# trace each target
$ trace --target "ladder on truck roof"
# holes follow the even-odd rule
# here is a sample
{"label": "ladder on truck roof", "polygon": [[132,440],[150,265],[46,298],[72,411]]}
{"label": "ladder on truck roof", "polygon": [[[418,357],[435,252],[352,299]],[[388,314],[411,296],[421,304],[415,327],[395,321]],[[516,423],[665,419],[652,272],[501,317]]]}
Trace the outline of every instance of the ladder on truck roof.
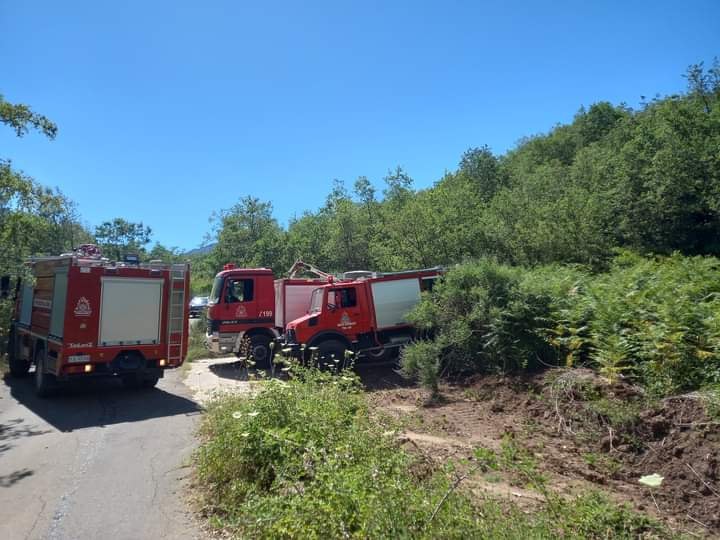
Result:
{"label": "ladder on truck roof", "polygon": [[187,324],[184,317],[186,299],[185,298],[185,284],[187,268],[187,264],[173,264],[170,269],[170,284],[168,314],[168,323],[167,340],[168,344],[167,357],[168,364],[175,364],[181,362],[185,334],[183,324]]}

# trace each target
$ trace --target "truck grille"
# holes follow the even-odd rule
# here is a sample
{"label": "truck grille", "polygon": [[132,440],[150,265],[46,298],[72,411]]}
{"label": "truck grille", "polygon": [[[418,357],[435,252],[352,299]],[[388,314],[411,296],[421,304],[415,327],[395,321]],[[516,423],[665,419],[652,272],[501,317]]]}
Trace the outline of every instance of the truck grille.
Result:
{"label": "truck grille", "polygon": [[218,320],[207,319],[207,330],[206,335],[210,335],[214,332],[219,331],[219,329],[220,325]]}

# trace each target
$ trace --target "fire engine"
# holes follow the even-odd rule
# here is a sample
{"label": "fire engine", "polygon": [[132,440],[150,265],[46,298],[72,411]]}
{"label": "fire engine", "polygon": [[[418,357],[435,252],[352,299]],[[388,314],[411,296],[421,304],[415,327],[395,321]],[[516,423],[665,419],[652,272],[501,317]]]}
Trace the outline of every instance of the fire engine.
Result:
{"label": "fire engine", "polygon": [[158,261],[142,264],[137,261],[112,262],[102,257],[98,247],[85,244],[72,253],[51,257],[34,258],[29,263],[34,280],[18,282],[14,320],[11,325],[8,347],[10,372],[15,376],[24,376],[35,365],[35,387],[38,395],[45,396],[61,381],[98,376],[118,376],[127,387],[153,387],[166,369],[181,366],[186,355],[188,343],[188,319],[189,264],[165,264]]}
{"label": "fire engine", "polygon": [[[291,267],[286,278],[276,279],[271,268],[237,268],[232,264],[227,264],[215,277],[208,305],[207,317],[206,348],[215,353],[229,353],[252,356],[258,367],[265,367],[270,363],[272,355],[271,343],[283,333],[287,323],[307,313],[311,295],[315,289],[324,284],[334,281],[335,277],[318,269],[312,265],[299,260]],[[312,274],[312,278],[299,278],[301,272]]]}
{"label": "fire engine", "polygon": [[345,351],[350,350],[368,359],[380,360],[386,358],[415,337],[415,328],[407,321],[407,314],[420,301],[422,291],[430,290],[435,282],[445,271],[440,267],[389,273],[368,272],[364,271],[346,272],[341,280],[325,284],[313,291],[308,313],[288,323],[283,345],[296,351],[303,346],[307,354],[316,347],[320,358],[333,357],[337,359],[344,359]]}

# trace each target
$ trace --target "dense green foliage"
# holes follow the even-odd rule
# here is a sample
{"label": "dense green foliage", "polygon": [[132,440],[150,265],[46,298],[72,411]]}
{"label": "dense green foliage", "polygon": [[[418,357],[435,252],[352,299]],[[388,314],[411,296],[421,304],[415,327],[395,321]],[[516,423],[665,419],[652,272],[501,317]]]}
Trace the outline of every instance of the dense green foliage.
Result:
{"label": "dense green foliage", "polygon": [[142,222],[138,223],[129,222],[122,218],[116,218],[111,221],[107,221],[103,223],[95,228],[95,237],[96,241],[103,251],[103,254],[113,260],[122,260],[125,254],[130,253],[139,254],[150,241],[152,231],[150,227],[144,225]]}
{"label": "dense green foliage", "polygon": [[646,258],[626,253],[616,258],[607,272],[595,274],[577,267],[559,266],[522,267],[504,265],[488,258],[454,268],[416,308],[412,317],[420,328],[433,331],[437,339],[431,344],[420,341],[403,352],[403,368],[407,374],[418,377],[432,389],[441,370],[452,373],[475,371],[514,370],[552,365],[589,365],[611,378],[623,374],[645,385],[657,396],[720,383],[720,260],[713,257],[686,257],[676,254],[666,257]]}
{"label": "dense green foliage", "polygon": [[[221,398],[210,407],[202,429],[205,441],[198,452],[199,478],[206,489],[205,500],[213,522],[239,538],[552,538],[564,537],[607,538],[665,537],[663,530],[649,520],[594,493],[569,500],[550,494],[528,456],[508,441],[500,455],[481,449],[473,462],[450,464],[444,469],[429,473],[419,460],[399,447],[393,425],[369,414],[368,405],[355,379],[348,375],[334,376],[314,370],[301,370],[287,382],[272,380],[253,398],[238,395]],[[529,516],[511,503],[487,497],[475,504],[456,480],[469,473],[501,467],[515,470],[539,490],[545,501]]]}
{"label": "dense green foliage", "polygon": [[[87,240],[89,236],[81,225],[74,204],[60,192],[42,186],[26,175],[14,168],[9,160],[0,157],[0,247],[0,276],[22,276],[25,272],[24,262],[29,255],[45,253],[59,253]],[[7,103],[0,95],[0,122],[14,129],[18,136],[24,136],[31,128],[41,131],[50,138],[55,138],[57,127],[46,118],[33,112],[27,105]],[[0,298],[0,352],[4,351],[11,308],[11,298]]]}
{"label": "dense green foliage", "polygon": [[692,66],[686,75],[689,85],[686,93],[652,100],[636,110],[603,102],[579,110],[572,123],[555,127],[548,133],[527,138],[506,154],[498,157],[486,147],[469,149],[462,157],[456,171],[447,174],[428,189],[415,191],[409,174],[401,168],[388,172],[381,197],[367,177],[358,178],[351,191],[337,179],[323,207],[301,214],[284,231],[272,216],[272,205],[247,197],[218,217],[217,248],[210,258],[214,269],[231,260],[243,265],[262,265],[284,270],[299,256],[329,271],[364,268],[391,270],[455,263],[488,255],[510,264],[578,263],[604,269],[617,246],[646,253],[720,254],[720,66],[716,63],[707,71],[700,65]]}

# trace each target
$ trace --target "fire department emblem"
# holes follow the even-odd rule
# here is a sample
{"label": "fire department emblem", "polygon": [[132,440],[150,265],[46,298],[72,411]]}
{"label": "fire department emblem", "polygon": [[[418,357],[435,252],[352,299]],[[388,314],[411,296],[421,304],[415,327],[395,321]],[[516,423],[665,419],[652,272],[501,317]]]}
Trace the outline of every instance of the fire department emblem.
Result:
{"label": "fire department emblem", "polygon": [[235,315],[237,319],[246,318],[247,316],[247,312],[245,306],[242,304],[240,304],[237,309]]}
{"label": "fire department emblem", "polygon": [[347,313],[348,312],[343,312],[338,327],[345,329],[347,329],[356,324],[352,321]]}
{"label": "fire department emblem", "polygon": [[90,303],[87,298],[83,296],[78,301],[74,310],[74,314],[79,317],[89,317],[92,313]]}

